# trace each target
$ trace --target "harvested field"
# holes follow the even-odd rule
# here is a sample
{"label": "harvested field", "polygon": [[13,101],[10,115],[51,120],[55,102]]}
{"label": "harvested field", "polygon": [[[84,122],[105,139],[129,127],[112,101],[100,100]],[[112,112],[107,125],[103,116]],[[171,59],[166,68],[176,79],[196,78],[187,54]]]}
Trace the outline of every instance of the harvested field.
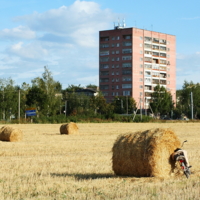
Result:
{"label": "harvested field", "polygon": [[[23,140],[19,142],[13,143],[0,141],[0,199],[57,199],[55,200],[64,199],[91,199],[93,200],[104,199],[108,200],[113,199],[170,199],[192,199],[199,200],[200,192],[200,123],[195,123],[108,123],[100,124],[102,123],[91,124],[78,124],[80,134],[74,135],[61,135],[59,131],[61,124],[22,124],[8,125],[22,130],[23,134]],[[115,141],[119,134],[124,134],[132,132],[148,130],[146,129],[161,128],[165,129],[169,128],[175,132],[181,141],[188,140],[184,147],[188,152],[188,156],[190,161],[192,174],[189,180],[184,176],[173,178],[141,178],[121,176],[116,176],[112,170],[112,148]]]}

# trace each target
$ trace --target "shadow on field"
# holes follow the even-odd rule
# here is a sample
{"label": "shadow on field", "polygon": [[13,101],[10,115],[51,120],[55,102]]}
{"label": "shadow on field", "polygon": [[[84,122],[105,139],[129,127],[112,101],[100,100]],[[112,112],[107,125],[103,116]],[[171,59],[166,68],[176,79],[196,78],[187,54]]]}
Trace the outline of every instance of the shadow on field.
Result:
{"label": "shadow on field", "polygon": [[84,174],[76,174],[60,173],[51,173],[52,178],[53,177],[57,176],[55,177],[73,177],[77,180],[81,180],[96,179],[112,178],[113,178],[117,177],[113,174],[98,174],[94,173],[88,174],[90,173]]}

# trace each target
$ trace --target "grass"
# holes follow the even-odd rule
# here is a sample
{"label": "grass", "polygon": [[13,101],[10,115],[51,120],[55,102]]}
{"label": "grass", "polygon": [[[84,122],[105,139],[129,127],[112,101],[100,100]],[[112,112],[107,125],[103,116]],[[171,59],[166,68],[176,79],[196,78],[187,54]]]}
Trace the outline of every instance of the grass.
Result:
{"label": "grass", "polygon": [[[65,199],[69,200],[74,199],[108,200],[115,199],[131,200],[136,199],[162,199],[171,200],[180,199],[195,200],[199,199],[200,193],[200,151],[199,147],[200,141],[200,123],[151,123],[113,123],[109,124],[97,123],[95,124],[78,124],[80,135],[59,135],[59,129],[61,124],[14,124],[9,126],[20,128],[24,134],[24,138],[22,142],[0,142],[0,199],[28,200],[33,199],[41,200],[46,199],[56,200]],[[150,178],[122,177],[115,176],[112,170],[112,154],[111,150],[115,140],[119,134],[152,128],[170,128],[176,132],[181,141],[188,140],[184,147],[188,152],[188,156],[190,161],[192,174],[189,180],[185,176],[167,179],[157,178]]]}

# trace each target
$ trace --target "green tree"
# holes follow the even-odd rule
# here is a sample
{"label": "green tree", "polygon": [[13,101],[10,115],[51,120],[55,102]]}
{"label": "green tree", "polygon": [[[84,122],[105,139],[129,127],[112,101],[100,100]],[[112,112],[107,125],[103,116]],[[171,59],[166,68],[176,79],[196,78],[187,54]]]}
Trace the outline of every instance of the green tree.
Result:
{"label": "green tree", "polygon": [[26,96],[26,104],[27,106],[36,108],[39,113],[40,109],[42,111],[45,109],[47,109],[47,105],[46,103],[48,98],[44,91],[40,88],[36,86],[32,86],[32,88],[30,88]]}
{"label": "green tree", "polygon": [[54,80],[52,74],[46,66],[44,68],[44,73],[42,74],[42,78],[38,77],[32,80],[32,85],[35,86],[36,86],[42,90],[47,96],[47,100],[43,103],[45,104],[43,112],[46,113],[47,113],[52,116],[53,115],[55,115],[60,112],[61,101],[62,97],[61,93],[62,87],[60,83],[60,82]]}
{"label": "green tree", "polygon": [[114,112],[120,114],[124,114],[126,113],[127,115],[127,110],[129,114],[132,114],[133,112],[136,108],[136,102],[132,97],[128,96],[118,96],[120,97],[115,97],[112,103],[112,104],[114,107]]}
{"label": "green tree", "polygon": [[169,115],[171,111],[172,111],[174,106],[174,101],[173,103],[171,93],[166,90],[163,86],[158,85],[154,88],[154,92],[152,94],[152,99],[150,105],[155,115],[159,115],[157,114],[164,115]]}
{"label": "green tree", "polygon": [[[191,100],[193,100],[193,110],[194,118],[200,118],[200,85],[199,83],[195,84],[191,81],[191,82],[184,81],[184,83],[182,89],[183,90],[178,91],[177,100],[177,108],[182,115],[185,115],[191,118],[191,111],[192,109]],[[192,93],[192,97],[191,95]]]}

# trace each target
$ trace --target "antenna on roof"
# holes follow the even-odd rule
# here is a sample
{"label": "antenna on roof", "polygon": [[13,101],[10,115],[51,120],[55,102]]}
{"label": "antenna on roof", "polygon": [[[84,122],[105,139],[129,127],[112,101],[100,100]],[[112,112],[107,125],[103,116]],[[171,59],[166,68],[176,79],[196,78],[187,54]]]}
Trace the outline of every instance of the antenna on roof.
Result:
{"label": "antenna on roof", "polygon": [[122,22],[122,24],[121,26],[120,19],[118,17],[118,25],[115,25],[115,21],[114,24],[114,29],[121,29],[125,28],[126,24],[125,23],[125,18]]}
{"label": "antenna on roof", "polygon": [[123,27],[126,27],[125,21],[125,17],[123,20]]}

